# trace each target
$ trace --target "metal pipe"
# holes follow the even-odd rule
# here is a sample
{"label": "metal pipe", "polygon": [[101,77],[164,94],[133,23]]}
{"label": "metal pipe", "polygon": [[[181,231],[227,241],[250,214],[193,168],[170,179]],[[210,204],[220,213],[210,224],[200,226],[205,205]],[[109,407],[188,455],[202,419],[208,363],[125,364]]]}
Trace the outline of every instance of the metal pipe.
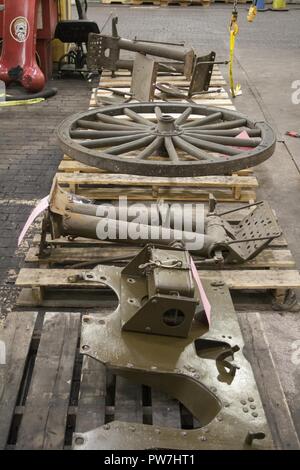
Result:
{"label": "metal pipe", "polygon": [[185,61],[187,56],[193,58],[194,56],[194,52],[192,48],[180,47],[182,46],[173,48],[167,45],[161,44],[146,43],[139,41],[133,41],[128,39],[120,38],[118,41],[118,46],[122,49],[130,51],[137,52],[154,55],[159,57],[163,57],[175,60]]}
{"label": "metal pipe", "polygon": [[137,245],[144,245],[148,243],[156,243],[169,246],[172,242],[180,241],[189,246],[189,251],[194,252],[201,256],[206,257],[213,253],[213,248],[215,245],[215,241],[212,237],[199,233],[171,229],[156,225],[152,225],[142,224],[120,220],[84,215],[67,211],[63,217],[62,222],[63,235],[68,235],[95,239],[106,240],[112,242]]}
{"label": "metal pipe", "polygon": [[124,50],[143,53],[174,60],[181,61],[184,63],[184,67],[183,72],[187,78],[191,77],[193,69],[194,61],[195,54],[193,48],[179,47],[173,47],[161,44],[143,43],[139,41],[134,41],[122,38],[117,39],[117,47]]}
{"label": "metal pipe", "polygon": [[198,233],[205,233],[204,227],[207,214],[207,209],[201,204],[181,204],[183,205],[174,204],[170,205],[164,202],[155,205],[153,204],[146,206],[142,203],[135,203],[127,205],[123,207],[118,204],[103,204],[97,205],[93,204],[71,203],[67,203],[66,210],[69,212],[97,217],[105,217],[121,219],[131,222],[135,220],[139,215],[145,224],[154,225],[162,225],[166,224],[173,229],[178,226],[177,219],[183,214],[190,223],[189,229],[193,231],[197,230]]}
{"label": "metal pipe", "polygon": [[[158,71],[161,72],[165,72],[166,70],[170,70],[170,71],[179,73],[183,73],[184,69],[184,64],[181,62],[160,62],[158,65]],[[120,69],[133,70],[134,62],[134,60],[119,59],[116,63],[117,67],[117,69]]]}

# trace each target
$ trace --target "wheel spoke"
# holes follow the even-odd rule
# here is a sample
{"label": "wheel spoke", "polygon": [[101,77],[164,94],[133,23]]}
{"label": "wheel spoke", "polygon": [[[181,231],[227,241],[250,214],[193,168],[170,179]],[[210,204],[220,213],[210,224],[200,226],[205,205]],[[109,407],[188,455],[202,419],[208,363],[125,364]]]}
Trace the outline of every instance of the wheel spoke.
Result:
{"label": "wheel spoke", "polygon": [[186,122],[186,121],[192,112],[192,108],[190,107],[188,107],[175,121],[175,125],[180,125]]}
{"label": "wheel spoke", "polygon": [[171,137],[165,137],[164,140],[164,144],[170,159],[174,162],[178,162],[179,160],[179,158],[176,150]]}
{"label": "wheel spoke", "polygon": [[187,132],[184,135],[215,143],[225,145],[243,147],[255,147],[260,144],[261,140],[260,138],[256,138],[246,139],[234,137],[218,136],[202,134],[194,134]]}
{"label": "wheel spoke", "polygon": [[247,120],[245,119],[239,119],[235,120],[227,121],[224,122],[213,124],[204,125],[203,127],[201,126],[199,126],[199,128],[204,129],[233,129],[247,125]]}
{"label": "wheel spoke", "polygon": [[163,113],[162,112],[160,108],[161,107],[156,106],[154,110],[156,115],[157,121],[161,118]]}
{"label": "wheel spoke", "polygon": [[161,136],[157,136],[157,137],[152,136],[153,138],[152,142],[146,147],[145,148],[142,152],[137,155],[136,159],[140,159],[138,160],[144,159],[152,155],[154,151],[159,149],[163,142],[163,138]]}
{"label": "wheel spoke", "polygon": [[236,155],[242,153],[238,150],[224,145],[213,143],[199,139],[193,137],[187,136],[182,136],[182,139],[197,147],[208,151],[213,152],[219,153],[227,155]]}
{"label": "wheel spoke", "polygon": [[136,135],[128,136],[114,137],[99,139],[95,139],[82,141],[78,142],[78,143],[84,147],[89,148],[97,148],[111,145],[127,143],[134,141],[132,140],[137,140],[144,137],[147,137],[147,134],[139,134],[138,136]]}
{"label": "wheel spoke", "polygon": [[204,152],[203,152],[195,146],[187,142],[180,137],[174,135],[173,140],[174,144],[179,148],[183,150],[196,158],[200,160],[211,160],[214,158],[212,158]]}
{"label": "wheel spoke", "polygon": [[96,114],[97,119],[106,123],[112,124],[119,125],[136,128],[144,128],[145,130],[146,125],[144,124],[140,124],[130,121],[126,119],[118,119],[109,115],[106,115],[101,113],[97,113],[97,116]]}
{"label": "wheel spoke", "polygon": [[200,126],[214,122],[222,118],[222,112],[216,112],[204,118],[200,119],[196,119],[192,121],[187,122],[184,124],[183,125],[184,128]]}
{"label": "wheel spoke", "polygon": [[120,124],[116,125],[116,124],[105,123],[93,121],[83,120],[79,120],[77,123],[78,127],[89,129],[100,130],[122,130],[135,132],[140,131],[144,131],[145,133],[146,128],[136,128],[136,130],[128,127],[128,126]]}
{"label": "wheel spoke", "polygon": [[127,136],[140,136],[144,133],[141,131],[135,131],[131,130],[125,131],[122,130],[118,131],[117,130],[113,131],[106,131],[86,130],[71,130],[70,133],[70,137],[74,139],[82,139],[101,138]]}
{"label": "wheel spoke", "polygon": [[112,155],[116,155],[123,154],[142,147],[149,144],[153,139],[153,135],[149,136],[143,138],[120,145],[112,147],[109,149],[105,150],[105,152]]}
{"label": "wheel spoke", "polygon": [[226,136],[233,137],[238,136],[241,132],[242,130],[247,132],[250,138],[251,137],[261,137],[261,133],[260,129],[248,129],[250,128],[236,129],[213,130],[198,128],[187,128],[189,129],[185,129],[185,133],[202,136],[203,134],[207,135],[218,136]]}
{"label": "wheel spoke", "polygon": [[134,111],[133,110],[128,108],[124,108],[124,114],[125,114],[133,120],[133,121],[150,126],[154,126],[154,123],[149,120],[138,114]]}

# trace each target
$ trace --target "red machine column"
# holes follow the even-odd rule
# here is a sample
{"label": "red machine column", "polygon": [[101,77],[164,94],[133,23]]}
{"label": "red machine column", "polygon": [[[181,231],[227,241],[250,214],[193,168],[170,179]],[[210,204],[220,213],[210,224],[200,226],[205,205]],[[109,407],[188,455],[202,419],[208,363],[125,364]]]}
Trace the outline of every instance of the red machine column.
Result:
{"label": "red machine column", "polygon": [[3,46],[0,61],[0,79],[8,84],[14,81],[20,82],[24,88],[31,92],[37,92],[42,90],[45,84],[45,78],[36,61],[36,45],[37,23],[37,10],[38,0],[24,0],[21,2],[17,0],[4,1],[3,24]]}
{"label": "red machine column", "polygon": [[41,0],[40,5],[38,9],[37,32],[37,50],[40,61],[40,66],[46,78],[50,78],[52,75],[52,68],[53,64],[52,49],[51,42],[54,37],[57,21],[58,23],[58,6],[59,2],[56,0]]}

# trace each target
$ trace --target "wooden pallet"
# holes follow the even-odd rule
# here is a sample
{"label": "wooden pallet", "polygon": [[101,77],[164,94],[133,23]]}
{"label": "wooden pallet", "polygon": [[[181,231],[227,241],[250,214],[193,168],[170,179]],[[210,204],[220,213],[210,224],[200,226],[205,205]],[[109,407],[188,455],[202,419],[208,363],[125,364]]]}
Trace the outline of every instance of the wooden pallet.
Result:
{"label": "wooden pallet", "polygon": [[[89,263],[100,259],[99,264],[106,259],[133,256],[140,250],[136,247],[116,244],[98,240],[91,240],[80,238],[70,240],[63,238],[52,240],[48,237],[47,241],[51,247],[50,255],[46,257],[39,257],[39,248],[40,236],[36,235],[25,257],[26,266],[20,270],[15,284],[22,289],[17,302],[18,306],[69,307],[95,307],[99,301],[99,288],[104,294],[107,287],[87,281],[73,282],[82,272],[89,269],[84,267],[73,269],[72,265],[80,263]],[[248,292],[254,290],[262,292],[272,291],[274,299],[282,303],[287,290],[300,288],[300,274],[295,268],[295,261],[289,249],[284,234],[280,238],[274,239],[268,247],[254,259],[240,265],[225,265],[223,269],[217,270],[203,267],[199,272],[201,277],[213,280],[223,280],[231,290]],[[244,209],[242,215],[235,212],[227,216],[228,221],[237,224],[250,209]]]}
{"label": "wooden pallet", "polygon": [[[112,174],[100,169],[85,165],[74,160],[65,155],[58,168],[57,181],[63,187],[79,195],[99,200],[107,200],[116,199],[121,195],[126,196],[132,200],[154,200],[161,198],[168,200],[205,201],[209,198],[209,193],[213,193],[218,200],[224,202],[252,202],[256,200],[256,190],[258,183],[251,169],[243,170],[229,176],[217,176],[178,178],[146,177],[121,174]],[[213,94],[208,93],[194,98],[196,103],[221,107],[228,109],[235,109],[227,93],[223,88],[225,82],[218,68],[214,67],[210,90],[222,87],[220,92]],[[109,71],[104,71],[100,82],[102,87],[113,88],[129,92],[131,76],[129,71],[118,71],[113,78]],[[188,86],[189,82],[182,76],[165,76],[158,77],[158,81],[166,81],[174,85],[183,86]],[[90,103],[91,108],[96,105],[95,90],[93,91]],[[111,95],[111,92],[102,89],[96,92],[100,95]]]}
{"label": "wooden pallet", "polygon": [[239,201],[248,202],[256,200],[256,189],[258,185],[256,177],[252,175],[252,170],[243,170],[230,176],[182,177],[184,178],[150,177],[131,175],[106,173],[102,170],[85,165],[65,157],[59,166],[56,176],[59,185],[72,193],[98,200],[107,200],[118,199],[120,195],[126,196],[131,200],[156,200],[160,198],[167,200],[204,201],[208,200],[209,193],[213,193],[219,202]]}
{"label": "wooden pallet", "polygon": [[[43,315],[35,312],[19,312],[10,314],[0,326],[0,338],[7,346],[7,363],[1,366],[0,423],[0,449],[46,449],[50,450],[69,449],[71,445],[73,432],[85,432],[114,420],[168,426],[178,428],[191,429],[195,426],[192,415],[175,400],[164,394],[143,386],[134,385],[130,382],[114,375],[101,364],[94,360],[80,355],[78,349],[81,325],[79,312],[48,312]],[[249,354],[271,429],[274,431],[273,438],[277,447],[293,449],[299,446],[293,430],[294,428],[284,394],[275,369],[273,359],[266,343],[262,324],[259,314],[251,312],[243,314],[243,332],[251,347]],[[109,312],[104,309],[99,309],[99,318]]]}

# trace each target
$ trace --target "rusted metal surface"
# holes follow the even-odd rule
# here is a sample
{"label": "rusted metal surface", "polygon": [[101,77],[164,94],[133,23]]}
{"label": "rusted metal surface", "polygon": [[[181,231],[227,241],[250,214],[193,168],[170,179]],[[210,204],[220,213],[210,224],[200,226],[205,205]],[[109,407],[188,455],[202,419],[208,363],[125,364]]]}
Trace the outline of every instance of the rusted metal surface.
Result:
{"label": "rusted metal surface", "polygon": [[156,79],[157,75],[158,67],[158,63],[154,60],[140,53],[136,53],[133,69],[132,75],[131,86],[131,92],[134,98],[139,101],[151,101],[154,99]]}
{"label": "rusted metal surface", "polygon": [[[192,97],[195,95],[199,95],[206,92],[211,93],[215,93],[215,90],[209,91],[209,87],[213,69],[214,64],[216,64],[215,59],[215,52],[212,51],[211,53],[205,56],[196,58],[192,78],[191,76],[190,86],[187,88],[181,88],[176,86],[169,83],[160,82],[156,83],[156,88],[162,92],[162,96],[168,98],[181,98],[191,102]],[[223,64],[227,62],[216,62]]]}
{"label": "rusted metal surface", "polygon": [[196,58],[193,73],[191,80],[190,87],[188,91],[188,97],[192,97],[195,94],[204,91],[208,90],[212,74],[216,54],[213,50],[211,53],[205,56]]}
{"label": "rusted metal surface", "polygon": [[[223,109],[192,104],[174,103],[132,103],[98,109],[74,115],[62,122],[58,129],[58,135],[60,146],[65,153],[83,163],[118,173],[168,177],[225,174],[254,166],[269,158],[274,152],[276,139],[272,128],[265,122],[255,122],[240,113]],[[239,136],[242,131],[247,131],[246,138]]]}

